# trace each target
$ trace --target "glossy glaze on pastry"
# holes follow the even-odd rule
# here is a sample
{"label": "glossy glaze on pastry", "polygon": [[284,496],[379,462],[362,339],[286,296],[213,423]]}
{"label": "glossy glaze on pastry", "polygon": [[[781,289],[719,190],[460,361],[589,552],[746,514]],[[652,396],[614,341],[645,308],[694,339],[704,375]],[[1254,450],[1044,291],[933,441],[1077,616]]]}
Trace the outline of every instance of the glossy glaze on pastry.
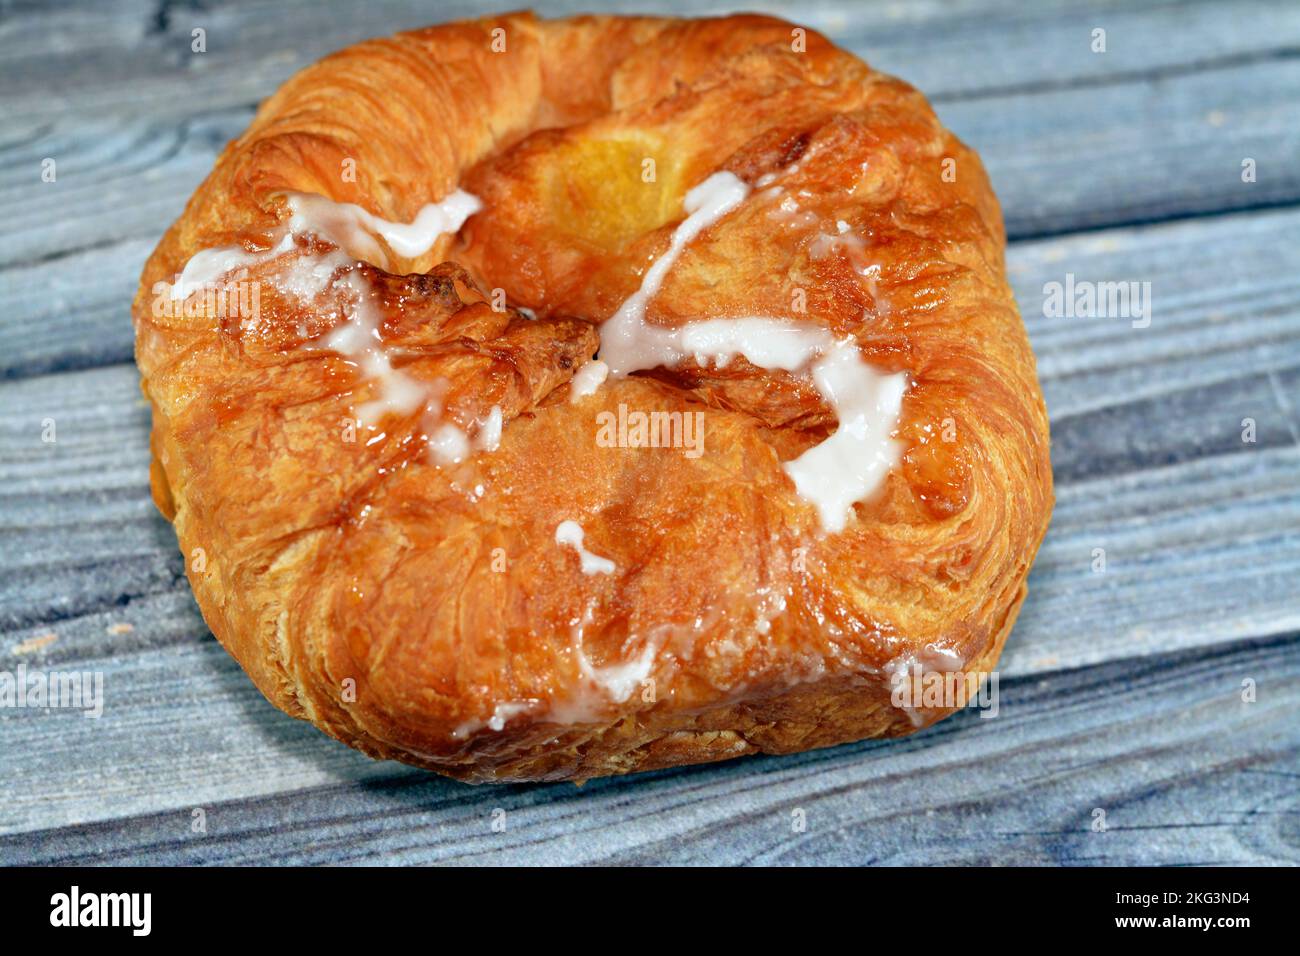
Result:
{"label": "glossy glaze on pastry", "polygon": [[1030,348],[1004,274],[1001,216],[978,157],[943,129],[920,93],[790,23],[753,15],[701,21],[601,17],[551,21],[514,15],[436,27],[352,46],[301,72],[264,104],[248,131],[228,148],[147,263],[134,309],[138,364],[153,411],[154,499],[175,526],[204,619],[272,703],[353,746],[471,781],[573,779],[910,733],[953,707],[896,707],[889,697],[900,667],[970,673],[992,670],[1015,618],[1052,505],[1047,422]]}

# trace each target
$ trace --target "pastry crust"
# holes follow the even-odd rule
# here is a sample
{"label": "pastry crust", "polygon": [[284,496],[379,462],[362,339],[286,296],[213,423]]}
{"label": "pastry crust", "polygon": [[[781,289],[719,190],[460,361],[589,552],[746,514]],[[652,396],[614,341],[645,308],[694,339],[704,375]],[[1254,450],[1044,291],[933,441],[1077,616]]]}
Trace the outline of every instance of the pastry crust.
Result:
{"label": "pastry crust", "polygon": [[[913,663],[968,673],[992,671],[1018,611],[1052,505],[1047,418],[1027,338],[1005,278],[1002,217],[978,157],[943,128],[920,93],[790,23],[755,15],[696,21],[599,17],[546,21],[523,14],[429,28],[348,48],[297,74],[263,105],[247,132],[230,145],[148,261],[133,310],[143,390],[153,406],[153,497],[176,528],[196,598],[213,632],[275,706],[376,757],[393,758],[469,781],[574,779],[901,735],[942,718],[953,706],[902,709],[890,703],[897,673]],[[837,417],[804,376],[749,364],[691,361],[614,378],[578,401],[569,382],[600,346],[597,327],[633,294],[681,221],[685,191],[722,169],[753,187],[748,200],[689,244],[648,306],[646,322],[668,327],[703,318],[791,314],[853,341],[875,369],[909,374],[896,437],[902,458],[839,533],[827,533],[782,466],[835,431]],[[429,455],[427,415],[392,413],[348,441],[348,424],[375,389],[321,339],[344,320],[342,306],[307,308],[280,290],[269,265],[253,263],[246,278],[260,284],[260,314],[251,322],[201,307],[159,309],[159,294],[200,250],[235,244],[266,250],[287,215],[285,194],[315,193],[403,224],[461,185],[485,204],[463,229],[410,259],[385,246],[385,268],[361,267],[382,322],[378,331],[408,377],[436,389],[442,416],[472,434],[499,408],[500,447],[441,464]],[[598,415],[620,408],[704,414],[704,454],[597,443]],[[613,562],[613,573],[584,573],[576,549],[555,540],[562,522],[579,522],[588,550]],[[762,191],[775,180],[797,209],[776,209]],[[322,247],[301,239],[294,255]]]}

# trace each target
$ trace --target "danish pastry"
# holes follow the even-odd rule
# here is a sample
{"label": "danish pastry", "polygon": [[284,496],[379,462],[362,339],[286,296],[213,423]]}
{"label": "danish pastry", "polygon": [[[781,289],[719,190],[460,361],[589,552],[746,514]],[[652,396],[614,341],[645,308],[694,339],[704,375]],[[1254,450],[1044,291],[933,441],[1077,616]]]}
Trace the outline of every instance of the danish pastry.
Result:
{"label": "danish pastry", "polygon": [[593,17],[549,21],[521,14],[427,28],[350,47],[298,73],[262,106],[246,133],[231,143],[147,262],[133,309],[138,367],[153,412],[152,495],[177,532],[196,599],[212,631],[274,705],[361,750],[473,782],[575,779],[912,733],[965,703],[963,699],[898,702],[904,675],[990,672],[1013,624],[1052,505],[1047,422],[1030,347],[1004,275],[1001,214],[977,156],[941,126],[921,94],[795,25],[758,15],[705,20]]}

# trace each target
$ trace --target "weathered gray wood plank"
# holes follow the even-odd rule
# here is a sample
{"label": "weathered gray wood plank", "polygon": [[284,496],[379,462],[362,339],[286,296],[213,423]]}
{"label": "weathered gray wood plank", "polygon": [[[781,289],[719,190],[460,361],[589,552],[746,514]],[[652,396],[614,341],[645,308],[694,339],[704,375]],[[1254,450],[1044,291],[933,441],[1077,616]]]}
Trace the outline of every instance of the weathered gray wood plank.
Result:
{"label": "weathered gray wood plank", "polygon": [[[384,0],[363,4],[299,0],[295,2],[235,2],[206,9],[185,4],[127,3],[77,5],[83,9],[33,7],[14,14],[0,31],[1,94],[9,98],[14,117],[98,116],[136,112],[154,117],[189,117],[196,110],[251,105],[295,71],[330,51],[364,39],[492,10],[479,3]],[[666,0],[653,5],[657,13],[702,16],[744,11],[768,12],[811,26],[885,71],[900,74],[938,100],[1017,90],[1116,82],[1116,78],[1159,77],[1173,72],[1212,69],[1294,54],[1300,47],[1300,12],[1285,0],[1252,2],[1249,16],[1223,4],[1173,1],[1129,6],[1106,1],[1026,4],[1005,0],[908,4],[837,2],[803,3],[795,10],[781,2],[725,3]],[[649,8],[637,0],[592,3],[581,0],[543,0],[532,5],[541,15],[558,16],[599,8],[610,13],[642,13]],[[202,103],[177,99],[174,92],[179,81],[209,91]],[[191,31],[200,26],[208,33],[206,54],[191,52]],[[1106,29],[1106,52],[1093,52],[1093,29]]]}
{"label": "weathered gray wood plank", "polygon": [[[94,262],[65,261],[76,254],[112,250],[116,245],[135,239],[157,239],[180,213],[193,190],[209,172],[220,149],[246,127],[253,113],[245,108],[201,119],[160,122],[150,119],[95,119],[60,125],[42,123],[32,128],[32,139],[0,151],[7,163],[0,179],[0,197],[8,214],[0,239],[0,260],[8,267],[44,269],[52,277],[81,265],[88,283],[98,278]],[[55,159],[57,178],[52,183],[41,180],[41,162],[47,157]],[[142,256],[135,262],[128,302],[143,263]],[[20,292],[22,276],[8,277],[3,280]]]}
{"label": "weathered gray wood plank", "polygon": [[[1034,92],[938,104],[938,114],[952,130],[979,150],[1002,202],[1009,236],[1025,237],[1296,202],[1300,195],[1300,173],[1289,159],[1297,153],[1297,121],[1300,117],[1300,59],[1288,57],[1233,68],[1192,73],[1121,85]],[[1255,162],[1257,182],[1242,182],[1242,162],[1249,158]]]}
{"label": "weathered gray wood plank", "polygon": [[[471,788],[400,769],[388,777],[321,786],[283,797],[210,803],[200,791],[201,777],[233,769],[218,758],[155,805],[168,810],[82,827],[0,837],[0,860],[17,863],[703,863],[1175,864],[1300,862],[1294,819],[1300,808],[1300,758],[1293,717],[1300,700],[1300,640],[1295,635],[1206,652],[1175,655],[1000,683],[999,716],[983,720],[972,710],[904,741],[865,743],[781,758],[762,758],[572,786]],[[195,807],[206,812],[206,834],[190,830]],[[1256,681],[1256,702],[1242,702],[1242,681]],[[807,821],[802,833],[791,826],[798,810]],[[1093,829],[1098,810],[1104,811],[1105,832]]]}
{"label": "weathered gray wood plank", "polygon": [[[1214,5],[1104,12],[1120,48],[1094,55],[1078,37],[1091,12],[1067,17],[961,10],[926,21],[926,33],[912,20],[894,24],[877,9],[863,21],[832,6],[811,11],[882,47],[879,56],[865,49],[883,68],[923,73],[917,82],[935,92],[945,121],[982,151],[1000,194],[1012,236],[1300,201],[1300,171],[1291,160],[1300,150],[1300,63],[1285,52],[1300,33],[1300,8],[1266,5],[1250,19]],[[82,74],[47,76],[14,51],[6,133],[0,145],[0,200],[8,214],[0,239],[0,295],[14,318],[0,334],[0,376],[16,376],[123,361],[131,350],[126,308],[146,252],[208,170],[220,147],[247,125],[254,100],[271,92],[284,75],[262,76],[244,62],[264,43],[283,45],[283,35],[260,23],[288,13],[225,7],[213,16],[241,17],[229,29],[253,31],[223,52],[214,47],[203,69],[179,70],[163,56],[115,56],[109,65],[86,56]],[[346,43],[378,21],[345,4],[334,18],[322,18],[326,46]],[[123,103],[96,103],[93,97],[112,93],[116,69],[163,68],[154,105],[130,77],[123,79]],[[139,43],[144,33],[73,29],[66,57],[87,53],[79,44]],[[940,72],[957,84],[978,63],[1009,70],[1037,63],[1025,77],[1001,75],[984,85],[944,87]],[[1079,84],[1031,88],[1052,63],[1080,64]],[[1185,58],[1147,76],[1132,68],[1150,51]],[[11,22],[5,46],[29,39],[30,15]],[[1179,44],[1159,42],[1172,18],[1186,19]],[[59,180],[40,182],[40,162],[48,156],[58,161]],[[1257,162],[1258,182],[1242,183],[1240,164],[1247,156]],[[221,98],[237,83],[255,84],[256,92]],[[62,94],[84,112],[52,109]],[[73,83],[81,75],[82,86],[53,94],[51,84]],[[32,109],[23,114],[24,83],[31,82]],[[405,7],[409,17],[429,18],[427,8]],[[1013,23],[1012,41],[1001,30]]]}

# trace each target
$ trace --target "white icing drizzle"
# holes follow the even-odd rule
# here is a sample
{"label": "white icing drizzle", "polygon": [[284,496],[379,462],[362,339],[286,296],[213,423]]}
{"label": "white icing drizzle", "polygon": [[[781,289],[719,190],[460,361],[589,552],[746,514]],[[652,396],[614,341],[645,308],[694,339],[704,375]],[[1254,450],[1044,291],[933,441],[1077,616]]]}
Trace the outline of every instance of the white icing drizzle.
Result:
{"label": "white icing drizzle", "polygon": [[454,728],[451,735],[453,739],[464,739],[474,732],[485,727],[498,733],[504,730],[506,723],[515,717],[532,711],[541,706],[541,701],[533,699],[496,702],[492,714],[485,720],[473,719],[462,722]]}
{"label": "white icing drizzle", "polygon": [[[663,625],[652,630],[639,652],[618,662],[601,667],[595,666],[585,652],[583,634],[593,617],[593,605],[589,601],[580,616],[570,620],[573,653],[578,669],[578,679],[565,691],[546,703],[536,698],[516,699],[495,702],[491,716],[466,720],[452,730],[452,739],[463,739],[485,727],[499,733],[513,717],[532,712],[545,722],[563,725],[585,723],[600,719],[607,713],[609,704],[624,704],[647,682],[658,666],[671,664],[671,656],[665,661],[658,655],[664,644],[663,632],[673,629],[673,625]],[[623,649],[625,653],[635,638],[629,638]],[[543,715],[538,713],[543,707],[547,712]]]}
{"label": "white icing drizzle", "polygon": [[646,271],[639,289],[629,297],[600,329],[601,340],[600,355],[614,376],[624,376],[634,371],[668,363],[656,360],[645,364],[645,343],[655,332],[672,332],[647,326],[644,320],[647,304],[658,292],[668,272],[689,243],[703,230],[740,205],[748,193],[748,186],[734,174],[722,172],[712,175],[687,193],[683,202],[688,215],[674,231],[669,248]]}
{"label": "white icing drizzle", "polygon": [[865,242],[862,237],[851,231],[850,225],[841,219],[836,221],[837,232],[833,235],[821,231],[814,239],[809,247],[809,256],[811,260],[818,261],[828,256],[836,249],[843,248],[859,252],[865,249]]}
{"label": "white icing drizzle", "polygon": [[430,452],[436,462],[446,465],[456,463],[464,459],[473,451],[493,452],[499,447],[504,420],[502,410],[499,405],[494,405],[485,417],[476,422],[477,430],[472,442],[467,433],[452,422],[444,422],[437,426],[429,436]]}
{"label": "white icing drizzle", "polygon": [[802,210],[795,196],[786,195],[779,187],[775,187],[770,191],[776,196],[781,197],[775,208],[768,212],[767,218],[791,228],[811,226],[818,222],[818,216],[810,210]]}
{"label": "white icing drizzle", "polygon": [[598,360],[592,360],[583,365],[574,375],[571,381],[570,403],[574,403],[585,397],[595,393],[609,375],[609,367],[605,362]]}
{"label": "white icing drizzle", "polygon": [[304,254],[287,260],[278,271],[275,284],[282,291],[295,297],[303,302],[310,302],[334,284],[334,276],[341,270],[349,269],[355,265],[355,260],[341,249],[336,249],[329,252]]}
{"label": "white icing drizzle", "polygon": [[490,452],[494,451],[499,447],[503,425],[503,412],[499,405],[493,405],[485,419],[479,422],[479,429],[474,442],[476,449]]}
{"label": "white icing drizzle", "polygon": [[285,193],[290,215],[285,234],[273,249],[253,253],[237,245],[201,250],[187,262],[169,294],[173,300],[186,298],[200,287],[212,284],[229,272],[258,265],[293,250],[295,237],[312,233],[338,246],[341,252],[314,257],[302,256],[286,277],[285,290],[308,299],[328,287],[333,271],[351,265],[357,260],[386,268],[388,259],[369,232],[379,233],[394,251],[407,258],[415,258],[429,251],[442,234],[457,232],[471,215],[483,208],[479,198],[458,189],[438,203],[425,204],[411,224],[387,221],[354,204],[338,203],[316,194]]}
{"label": "white icing drizzle", "polygon": [[518,701],[502,702],[495,705],[493,713],[486,723],[487,727],[495,732],[499,732],[503,730],[506,722],[515,716],[527,712],[537,706],[538,701]]}
{"label": "white icing drizzle", "polygon": [[286,198],[291,212],[290,231],[296,234],[312,232],[332,242],[361,260],[387,268],[386,256],[371,234],[376,233],[383,237],[393,251],[405,258],[416,258],[429,251],[441,235],[458,231],[469,217],[482,209],[481,200],[458,188],[440,202],[423,205],[412,223],[398,223],[383,219],[354,204],[336,202],[315,194],[287,193]]}
{"label": "white icing drizzle", "polygon": [[170,289],[169,296],[172,301],[181,301],[203,288],[216,285],[218,279],[230,272],[251,267],[290,250],[293,244],[291,236],[287,235],[275,249],[261,252],[249,252],[241,246],[235,245],[202,250],[195,254],[185,265]]}
{"label": "white icing drizzle", "polygon": [[428,437],[430,453],[438,464],[452,464],[460,461],[467,457],[471,449],[470,443],[465,432],[453,423],[444,422],[433,429]]}
{"label": "white icing drizzle", "polygon": [[581,526],[574,520],[565,520],[556,527],[555,538],[557,544],[570,546],[576,551],[580,559],[581,570],[584,575],[601,574],[612,574],[616,568],[614,562],[607,558],[599,556],[587,550],[583,545],[585,534]]}
{"label": "white icing drizzle", "polygon": [[812,368],[812,376],[819,393],[836,412],[838,423],[835,433],[784,466],[802,497],[816,506],[822,525],[830,532],[842,531],[855,503],[867,497],[898,462],[902,445],[890,437],[897,425],[907,381],[906,374],[881,375],[863,360],[853,340],[838,341]]}
{"label": "white icing drizzle", "polygon": [[379,331],[381,317],[371,301],[369,284],[358,271],[349,271],[325,284],[347,289],[353,296],[346,320],[324,337],[324,346],[354,361],[361,370],[364,378],[379,385],[379,397],[355,407],[356,417],[365,425],[376,425],[384,413],[409,414],[429,403],[429,389],[424,383],[392,366],[389,351],[383,344]]}
{"label": "white icing drizzle", "polygon": [[593,684],[614,703],[622,703],[629,699],[635,690],[648,678],[654,667],[657,650],[654,644],[648,642],[639,656],[623,662],[601,668],[594,668],[580,645],[577,650],[577,658],[582,678]]}
{"label": "white icing drizzle", "polygon": [[[583,723],[598,719],[606,711],[608,703],[622,704],[627,701],[650,676],[656,667],[660,642],[652,638],[648,639],[637,656],[602,667],[595,667],[585,653],[583,635],[593,616],[592,604],[587,604],[580,618],[571,620],[574,653],[580,678],[570,689],[568,693],[551,701],[546,720],[559,724]],[[624,646],[625,653],[632,638]]]}
{"label": "white icing drizzle", "polygon": [[[379,233],[398,254],[411,259],[427,252],[443,233],[458,231],[468,217],[482,207],[479,199],[459,189],[440,202],[425,205],[411,224],[394,223],[374,215],[356,204],[338,203],[318,195],[291,193],[285,197],[291,213],[288,227],[291,235],[313,234],[338,246],[342,253],[328,253],[308,269],[305,288],[313,288],[311,280],[320,280],[319,292],[331,284],[328,268],[346,266],[348,254],[370,263],[387,266],[387,256],[366,229]],[[429,387],[394,367],[379,332],[381,318],[371,302],[369,284],[357,270],[332,280],[332,284],[348,288],[355,296],[346,321],[327,336],[325,346],[358,363],[364,377],[379,384],[380,398],[357,407],[356,414],[363,424],[375,425],[384,413],[408,414],[430,404]],[[453,424],[438,425],[430,439],[431,453],[438,462],[461,460],[468,451],[466,438]]]}
{"label": "white icing drizzle", "polygon": [[[390,352],[380,337],[381,316],[371,300],[372,289],[356,266],[360,260],[386,269],[389,259],[371,232],[379,234],[395,253],[409,259],[426,254],[442,235],[458,231],[469,216],[483,208],[480,200],[459,188],[441,201],[423,206],[412,223],[395,223],[376,216],[358,205],[335,202],[317,194],[286,193],[290,215],[279,243],[263,252],[249,252],[238,245],[198,251],[186,264],[170,291],[171,299],[182,299],[236,270],[259,265],[296,250],[295,238],[311,234],[338,247],[330,252],[303,252],[287,260],[274,279],[279,290],[308,303],[331,288],[343,291],[348,300],[345,321],[332,330],[320,344],[354,362],[364,379],[378,384],[378,397],[355,408],[356,416],[365,425],[376,425],[385,412],[406,415],[423,408],[436,413],[441,411],[427,384],[393,366]],[[430,437],[431,454],[441,464],[460,460],[471,450],[467,436],[453,424],[443,423],[435,427]],[[500,407],[495,407],[479,432],[486,440],[479,446],[492,451],[499,443],[502,419]]]}
{"label": "white icing drizzle", "polygon": [[901,446],[890,437],[897,426],[907,374],[883,375],[865,362],[852,338],[838,341],[826,329],[790,320],[757,316],[704,320],[670,328],[647,324],[645,310],[678,257],[699,233],[739,206],[748,194],[748,185],[729,172],[716,173],[690,191],[683,202],[688,215],[674,232],[668,249],[647,271],[640,286],[601,327],[600,357],[615,377],[659,366],[674,366],[692,356],[702,366],[713,360],[720,368],[740,354],[757,367],[808,374],[825,402],[835,411],[839,422],[836,433],[785,466],[799,494],[816,508],[822,526],[832,533],[844,529],[854,503],[865,499],[897,462]]}

